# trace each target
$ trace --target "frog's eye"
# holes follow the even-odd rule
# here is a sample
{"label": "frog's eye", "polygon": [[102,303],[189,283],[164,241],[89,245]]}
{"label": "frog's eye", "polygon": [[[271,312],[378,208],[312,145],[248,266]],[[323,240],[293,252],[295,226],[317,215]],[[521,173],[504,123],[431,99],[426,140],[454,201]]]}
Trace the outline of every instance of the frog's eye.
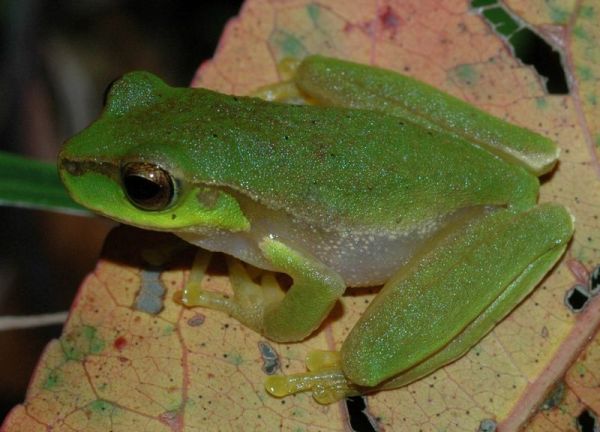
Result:
{"label": "frog's eye", "polygon": [[123,166],[121,173],[122,183],[126,194],[131,203],[140,209],[152,211],[164,210],[171,205],[175,194],[175,183],[173,177],[165,170],[153,164],[142,162],[131,162]]}

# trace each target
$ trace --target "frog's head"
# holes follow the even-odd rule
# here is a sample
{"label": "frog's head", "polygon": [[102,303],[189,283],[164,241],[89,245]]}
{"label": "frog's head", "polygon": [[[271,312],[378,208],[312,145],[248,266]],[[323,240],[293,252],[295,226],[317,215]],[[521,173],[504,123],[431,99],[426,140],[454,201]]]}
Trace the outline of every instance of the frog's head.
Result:
{"label": "frog's head", "polygon": [[207,184],[191,181],[190,176],[186,174],[187,156],[177,145],[161,144],[176,141],[169,126],[169,113],[180,110],[180,105],[175,105],[174,101],[180,98],[182,89],[170,87],[154,75],[144,72],[132,72],[114,82],[108,93],[104,111],[97,121],[65,143],[59,155],[59,170],[62,181],[74,200],[84,206],[96,212],[124,223],[154,230],[175,231],[218,229],[233,231],[246,230],[250,226],[237,201],[231,194]]}

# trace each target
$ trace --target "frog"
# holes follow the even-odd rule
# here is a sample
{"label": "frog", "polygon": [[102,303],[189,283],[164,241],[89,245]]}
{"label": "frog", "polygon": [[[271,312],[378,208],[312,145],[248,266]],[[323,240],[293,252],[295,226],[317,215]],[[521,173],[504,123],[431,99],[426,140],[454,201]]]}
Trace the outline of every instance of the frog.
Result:
{"label": "frog", "polygon": [[[317,331],[346,290],[382,286],[337,350],[314,351],[307,355],[307,373],[268,376],[264,387],[272,396],[282,397],[307,391],[320,403],[331,403],[349,396],[402,387],[420,379],[463,356],[525,299],[562,257],[574,232],[574,219],[568,209],[558,203],[537,203],[541,176],[553,173],[559,157],[559,147],[547,137],[489,114],[426,83],[391,70],[313,54],[298,62],[290,79],[247,96],[222,94],[208,89],[171,87],[150,72],[131,71],[111,85],[101,117],[65,143],[57,160],[61,179],[73,199],[91,210],[119,222],[146,229],[170,232],[205,251],[225,253],[230,266],[233,296],[210,292],[191,282],[179,300],[190,308],[200,306],[223,311],[268,339],[282,344],[302,341]],[[285,290],[272,279],[256,282],[239,262],[264,270],[289,275],[292,284]],[[201,276],[208,259],[201,253],[194,267]]]}

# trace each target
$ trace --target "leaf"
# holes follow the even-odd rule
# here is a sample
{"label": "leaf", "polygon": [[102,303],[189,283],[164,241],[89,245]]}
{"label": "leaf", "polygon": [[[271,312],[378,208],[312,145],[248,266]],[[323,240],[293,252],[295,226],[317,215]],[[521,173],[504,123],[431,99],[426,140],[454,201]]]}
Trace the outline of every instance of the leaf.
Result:
{"label": "leaf", "polygon": [[69,196],[59,179],[56,164],[38,161],[29,159],[5,152],[0,152],[0,206],[11,206],[51,210],[74,214],[90,215],[89,211],[76,204]]}
{"label": "leaf", "polygon": [[[564,298],[576,283],[589,292],[592,272],[600,261],[598,230],[600,116],[597,109],[599,65],[598,4],[590,0],[577,3],[537,0],[508,2],[511,11],[565,50],[565,72],[571,85],[570,95],[550,96],[544,92],[544,82],[533,69],[518,62],[490,26],[462,0],[361,1],[248,0],[238,18],[228,24],[215,58],[201,67],[193,84],[241,95],[279,79],[278,62],[287,57],[319,53],[375,65],[407,73],[466,100],[494,114],[552,137],[563,150],[558,169],[544,181],[539,201],[556,201],[569,207],[576,217],[576,235],[566,256],[538,289],[488,336],[462,359],[407,387],[368,396],[366,413],[355,413],[351,420],[389,430],[475,430],[496,425],[502,430],[514,430],[523,425],[563,377],[571,364],[593,338],[600,324],[600,299],[588,296],[582,311],[576,315],[564,306]],[[95,272],[83,284],[61,339],[50,344],[34,376],[25,403],[12,410],[2,430],[107,430],[347,430],[349,421],[344,405],[319,406],[307,394],[280,400],[267,396],[262,388],[266,370],[273,371],[278,363],[285,374],[304,371],[304,356],[310,349],[337,349],[372,296],[369,290],[354,291],[345,296],[326,324],[314,336],[300,344],[276,344],[266,340],[220,313],[202,309],[183,309],[171,300],[174,293],[183,287],[192,253],[172,237],[122,228],[111,235]],[[579,415],[578,397],[598,413],[597,400],[584,393],[587,387],[597,389],[598,357],[590,344],[583,375],[579,359],[565,380],[568,390],[552,412],[575,406],[560,418],[545,416],[546,430],[562,430],[563,419]],[[148,265],[148,249],[172,251],[174,259],[158,268]],[[139,292],[150,295],[150,304],[163,306],[157,315],[140,310]],[[216,289],[227,289],[227,278],[217,272],[209,279]]]}
{"label": "leaf", "polygon": [[[543,408],[531,420],[527,429],[534,432],[546,432],[555,431],[559,432],[578,431],[576,424],[585,422],[588,414],[593,417],[595,412],[595,424],[597,430],[598,424],[598,414],[600,410],[600,375],[597,368],[600,363],[600,332],[593,338],[569,369],[563,380],[557,384],[551,394],[547,397]],[[582,427],[578,430],[593,430],[593,426],[588,423],[587,428]]]}

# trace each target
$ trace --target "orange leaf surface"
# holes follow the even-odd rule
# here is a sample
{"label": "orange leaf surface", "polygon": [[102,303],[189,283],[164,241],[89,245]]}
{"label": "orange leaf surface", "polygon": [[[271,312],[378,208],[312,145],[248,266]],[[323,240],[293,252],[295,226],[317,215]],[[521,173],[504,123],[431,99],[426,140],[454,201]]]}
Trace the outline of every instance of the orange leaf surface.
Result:
{"label": "orange leaf surface", "polygon": [[[537,72],[515,59],[501,38],[462,0],[345,1],[339,0],[247,0],[239,17],[228,24],[215,57],[200,68],[193,84],[239,95],[279,80],[277,65],[281,59],[319,53],[392,69],[412,75],[510,121],[554,138],[562,149],[560,167],[543,184],[540,200],[564,203],[576,216],[576,234],[564,259],[531,296],[463,358],[408,387],[367,396],[368,415],[375,428],[390,430],[473,430],[496,423],[500,431],[520,428],[564,377],[564,397],[533,417],[530,430],[565,430],[585,406],[599,414],[599,355],[600,295],[590,299],[581,313],[575,315],[564,304],[565,293],[576,284],[588,287],[591,272],[600,264],[598,229],[600,118],[598,106],[600,66],[600,7],[595,1],[506,1],[510,9],[565,52],[564,66],[572,91],[565,96],[547,95]],[[83,284],[61,338],[51,343],[42,357],[24,404],[14,408],[2,427],[2,431],[78,431],[313,430],[348,430],[348,416],[345,403],[320,406],[307,394],[279,400],[268,396],[263,389],[264,373],[280,367],[285,374],[304,371],[304,355],[312,349],[337,349],[373,295],[364,290],[346,295],[317,334],[300,344],[275,344],[220,313],[201,309],[185,309],[173,302],[173,294],[184,286],[193,253],[189,248],[176,253],[182,242],[167,235],[120,228],[110,236],[96,270]],[[158,266],[149,264],[160,250],[174,251],[173,258]],[[217,271],[208,282],[217,289],[227,289],[227,277]]]}

